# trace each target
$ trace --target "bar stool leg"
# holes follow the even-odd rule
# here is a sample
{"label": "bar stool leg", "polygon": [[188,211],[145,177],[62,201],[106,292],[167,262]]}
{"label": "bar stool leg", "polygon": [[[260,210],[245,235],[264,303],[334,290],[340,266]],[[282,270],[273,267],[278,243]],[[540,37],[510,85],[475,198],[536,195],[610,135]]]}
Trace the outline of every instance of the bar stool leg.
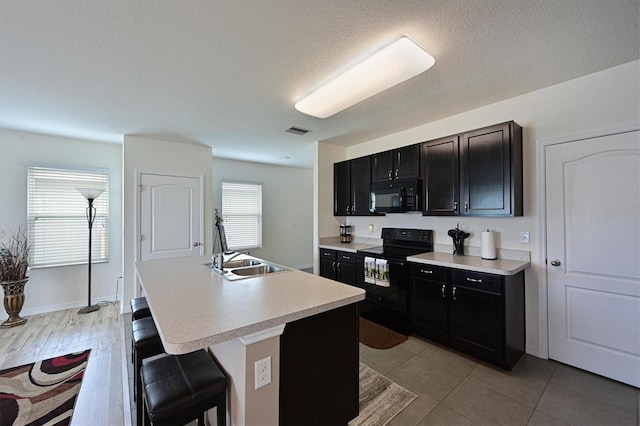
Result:
{"label": "bar stool leg", "polygon": [[217,426],[226,426],[226,405],[225,401],[221,401],[216,408],[217,412]]}

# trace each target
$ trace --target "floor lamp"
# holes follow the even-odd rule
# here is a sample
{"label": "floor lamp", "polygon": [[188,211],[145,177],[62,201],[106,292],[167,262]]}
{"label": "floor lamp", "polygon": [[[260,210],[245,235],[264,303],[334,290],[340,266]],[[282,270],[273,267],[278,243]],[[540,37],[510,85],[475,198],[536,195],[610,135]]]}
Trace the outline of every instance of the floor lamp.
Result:
{"label": "floor lamp", "polygon": [[93,205],[94,200],[100,196],[103,191],[102,189],[82,188],[77,189],[88,201],[88,206],[86,210],[86,214],[88,222],[89,235],[88,258],[88,301],[87,306],[78,311],[79,314],[84,314],[96,311],[101,308],[97,305],[91,305],[91,280],[92,274],[91,270],[92,266],[92,229],[96,214],[96,209]]}

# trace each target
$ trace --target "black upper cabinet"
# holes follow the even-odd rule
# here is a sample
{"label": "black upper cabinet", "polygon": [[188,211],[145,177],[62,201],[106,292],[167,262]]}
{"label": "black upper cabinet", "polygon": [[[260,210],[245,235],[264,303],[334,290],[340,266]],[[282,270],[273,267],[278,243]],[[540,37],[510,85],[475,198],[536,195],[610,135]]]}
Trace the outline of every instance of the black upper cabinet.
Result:
{"label": "black upper cabinet", "polygon": [[487,127],[462,134],[423,143],[423,175],[425,182],[425,215],[519,216],[523,215],[522,194],[522,129],[516,122],[509,122]]}
{"label": "black upper cabinet", "polygon": [[425,215],[457,215],[459,211],[459,170],[458,163],[459,135],[449,137],[423,143],[423,179],[425,191]]}
{"label": "black upper cabinet", "polygon": [[463,202],[462,214],[471,215],[494,216],[522,216],[523,212],[522,199],[522,128],[514,122],[509,122],[468,132],[461,136],[460,163],[461,198]]}
{"label": "black upper cabinet", "polygon": [[371,173],[370,158],[367,156],[334,164],[334,216],[357,215],[369,215],[370,177]]}
{"label": "black upper cabinet", "polygon": [[371,156],[371,179],[372,183],[384,182],[397,179],[405,179],[418,178],[420,175],[420,144],[416,144],[397,149],[375,154]]}

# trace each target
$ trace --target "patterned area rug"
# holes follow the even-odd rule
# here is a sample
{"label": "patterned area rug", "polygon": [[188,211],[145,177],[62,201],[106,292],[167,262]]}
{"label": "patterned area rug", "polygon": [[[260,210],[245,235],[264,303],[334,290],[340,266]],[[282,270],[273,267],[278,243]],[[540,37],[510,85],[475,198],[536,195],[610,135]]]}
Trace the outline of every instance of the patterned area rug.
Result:
{"label": "patterned area rug", "polygon": [[359,397],[359,403],[360,415],[349,423],[350,426],[380,426],[385,425],[414,400],[418,396],[398,385],[389,379],[361,363],[360,362],[359,377],[360,388]]}
{"label": "patterned area rug", "polygon": [[360,342],[370,347],[377,349],[389,349],[407,340],[408,337],[364,318],[360,317],[359,324],[359,338]]}
{"label": "patterned area rug", "polygon": [[81,384],[91,349],[85,351],[66,355],[0,371],[0,425],[66,425],[70,424],[74,406]]}

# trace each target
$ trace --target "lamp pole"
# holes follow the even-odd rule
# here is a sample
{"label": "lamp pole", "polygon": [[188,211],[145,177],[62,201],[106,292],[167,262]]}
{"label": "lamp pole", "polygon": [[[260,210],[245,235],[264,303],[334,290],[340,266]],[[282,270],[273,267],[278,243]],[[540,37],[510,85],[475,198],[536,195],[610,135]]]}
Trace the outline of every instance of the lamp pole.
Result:
{"label": "lamp pole", "polygon": [[92,229],[96,214],[96,209],[92,202],[104,191],[98,190],[77,189],[88,199],[88,206],[86,210],[86,214],[88,223],[89,234],[88,243],[89,241],[88,252],[88,301],[87,306],[78,311],[79,314],[84,314],[96,311],[100,309],[100,305],[91,305],[91,290],[92,268]]}

